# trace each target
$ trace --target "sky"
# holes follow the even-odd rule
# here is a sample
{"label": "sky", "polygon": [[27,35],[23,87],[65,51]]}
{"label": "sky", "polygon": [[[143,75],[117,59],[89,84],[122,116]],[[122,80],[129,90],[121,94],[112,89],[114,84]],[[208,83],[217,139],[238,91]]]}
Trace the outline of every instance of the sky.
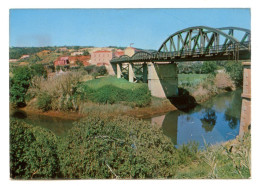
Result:
{"label": "sky", "polygon": [[216,28],[229,26],[240,27],[250,29],[251,23],[250,9],[243,9],[239,8],[233,9],[219,9],[10,9],[10,34],[9,43],[11,47],[52,46],[93,46],[97,47],[116,46],[126,47],[133,43],[134,48],[153,49],[157,50],[166,38],[170,35],[182,29],[194,26],[207,26]]}

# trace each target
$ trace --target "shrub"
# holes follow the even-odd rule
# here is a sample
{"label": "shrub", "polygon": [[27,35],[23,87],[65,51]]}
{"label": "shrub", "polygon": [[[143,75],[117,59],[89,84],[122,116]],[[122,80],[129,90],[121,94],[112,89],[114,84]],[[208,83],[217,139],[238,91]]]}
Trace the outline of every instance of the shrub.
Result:
{"label": "shrub", "polygon": [[51,100],[52,102],[50,94],[49,96],[48,93],[44,92],[43,92],[39,94],[37,98],[37,104],[38,108],[44,111],[47,111],[51,109]]}
{"label": "shrub", "polygon": [[215,70],[217,70],[217,65],[215,61],[206,61],[204,62],[203,63],[203,64],[201,68],[202,73],[205,74],[215,74]]}
{"label": "shrub", "polygon": [[243,84],[243,70],[242,63],[238,61],[230,61],[226,63],[224,67],[225,67],[226,72],[230,75],[231,78],[235,83],[237,87],[241,87]]}
{"label": "shrub", "polygon": [[78,108],[78,101],[79,101],[75,95],[76,91],[77,85],[79,82],[88,78],[90,78],[88,76],[84,75],[85,71],[80,71],[76,72],[67,72],[58,76],[56,76],[52,78],[45,79],[42,77],[34,77],[31,82],[31,85],[27,93],[27,97],[30,98],[37,97],[38,107],[39,108],[45,111],[52,109],[53,110],[66,110],[64,111],[73,110],[77,110]]}
{"label": "shrub", "polygon": [[89,74],[93,74],[93,76],[102,76],[106,74],[107,74],[107,70],[105,66],[99,66],[92,65],[84,67],[84,71],[85,69],[88,73]]}
{"label": "shrub", "polygon": [[124,80],[121,80],[113,77],[110,77],[106,78],[102,78],[94,80],[89,81],[81,84],[77,87],[77,94],[80,95],[81,99],[84,100],[89,100],[97,103],[108,104],[118,103],[123,102],[132,106],[144,107],[145,106],[149,105],[151,101],[151,96],[147,84],[132,84]]}
{"label": "shrub", "polygon": [[115,119],[110,119],[103,117],[91,116],[82,121],[75,124],[73,128],[69,131],[67,135],[62,138],[59,144],[60,164],[62,172],[65,178],[82,178],[80,179],[92,178],[173,178],[176,172],[181,158],[183,163],[187,164],[194,158],[192,148],[185,148],[185,153],[181,150],[176,150],[170,140],[164,136],[161,130],[143,121],[126,117],[119,117]]}
{"label": "shrub", "polygon": [[31,68],[32,76],[43,76],[45,79],[47,76],[47,71],[45,69],[43,64],[33,64],[29,67]]}
{"label": "shrub", "polygon": [[96,70],[99,75],[103,75],[107,74],[107,70],[105,66],[98,66],[97,65]]}
{"label": "shrub", "polygon": [[12,120],[10,124],[10,170],[11,178],[18,179],[26,179],[41,178],[45,179],[54,178],[59,175],[59,161],[57,151],[57,140],[55,136],[52,132],[48,131],[39,127],[33,127],[23,122]]}
{"label": "shrub", "polygon": [[23,66],[25,67],[17,67],[13,69],[13,76],[14,77],[10,78],[10,101],[17,106],[25,105],[25,96],[27,91],[29,87],[31,78],[32,78],[31,71],[27,66]]}

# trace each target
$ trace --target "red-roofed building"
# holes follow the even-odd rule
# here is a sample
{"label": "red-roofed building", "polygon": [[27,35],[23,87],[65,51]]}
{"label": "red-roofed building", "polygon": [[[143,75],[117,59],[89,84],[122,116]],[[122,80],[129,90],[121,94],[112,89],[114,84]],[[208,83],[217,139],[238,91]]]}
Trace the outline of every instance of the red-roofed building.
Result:
{"label": "red-roofed building", "polygon": [[104,63],[109,64],[111,59],[113,58],[113,53],[112,51],[102,50],[98,50],[100,51],[96,51],[91,54],[91,63],[95,65],[98,63]]}
{"label": "red-roofed building", "polygon": [[127,47],[124,51],[124,54],[130,56],[131,57],[132,56],[137,52],[142,51],[132,47]]}
{"label": "red-roofed building", "polygon": [[69,65],[69,57],[62,57],[58,58],[58,60],[54,61],[54,65],[55,67],[58,66],[62,66]]}
{"label": "red-roofed building", "polygon": [[77,61],[81,62],[84,66],[87,66],[91,64],[89,63],[91,56],[89,55],[83,56],[83,55],[81,56],[70,56],[69,59],[70,66],[75,66],[79,65],[77,63]]}
{"label": "red-roofed building", "polygon": [[114,55],[115,57],[119,57],[125,54],[123,50],[119,49],[115,51]]}
{"label": "red-roofed building", "polygon": [[91,54],[91,64],[99,66],[103,66],[102,65],[106,66],[107,70],[110,75],[114,75],[114,72],[110,63],[110,61],[114,56],[114,52],[106,50],[98,50],[100,51],[96,51],[92,53]]}

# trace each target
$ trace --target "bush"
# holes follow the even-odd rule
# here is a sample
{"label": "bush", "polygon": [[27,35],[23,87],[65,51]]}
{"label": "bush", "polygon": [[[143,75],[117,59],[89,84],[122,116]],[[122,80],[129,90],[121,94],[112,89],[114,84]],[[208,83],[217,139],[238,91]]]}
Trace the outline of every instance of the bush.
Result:
{"label": "bush", "polygon": [[116,78],[112,77],[108,77],[110,78],[102,78],[94,80],[89,81],[81,84],[77,87],[77,94],[80,95],[81,99],[84,100],[89,100],[97,103],[108,104],[118,103],[123,102],[132,106],[144,107],[150,104],[151,98],[150,92],[148,88],[147,84],[132,84],[124,80],[120,80]]}
{"label": "bush", "polygon": [[45,79],[47,76],[47,71],[45,69],[43,64],[33,64],[29,67],[31,68],[32,76],[43,76]]}
{"label": "bush", "polygon": [[203,64],[201,68],[202,73],[205,74],[215,74],[215,70],[217,70],[217,65],[215,61],[206,61],[204,62],[203,63]]}
{"label": "bush", "polygon": [[243,84],[243,70],[242,63],[237,61],[230,61],[226,63],[224,67],[225,67],[226,72],[230,75],[231,78],[235,83],[237,87],[241,87]]}
{"label": "bush", "polygon": [[78,108],[79,101],[76,95],[75,96],[77,85],[83,79],[85,80],[89,78],[89,76],[84,75],[85,71],[78,71],[76,72],[67,72],[58,76],[55,76],[51,78],[45,79],[42,77],[34,77],[31,81],[31,85],[26,95],[27,95],[28,99],[36,97],[37,99],[37,107],[45,111],[50,110],[62,110],[66,111],[73,110],[77,110]]}
{"label": "bush", "polygon": [[191,148],[185,148],[185,153],[181,150],[176,150],[170,140],[164,136],[161,130],[143,121],[126,117],[119,117],[115,119],[110,119],[103,117],[90,116],[85,120],[77,123],[61,140],[59,144],[60,164],[62,172],[65,178],[79,179],[94,178],[122,178],[126,179],[133,178],[173,178],[177,170],[181,158],[183,164],[188,164],[191,160],[191,159],[196,157]]}
{"label": "bush", "polygon": [[105,66],[99,66],[92,65],[84,67],[84,71],[85,70],[89,73],[87,74],[92,74],[96,77],[97,76],[102,76],[106,74],[107,74],[107,70]]}
{"label": "bush", "polygon": [[13,69],[13,76],[14,77],[10,78],[10,102],[16,105],[16,106],[20,106],[25,105],[25,96],[29,87],[31,78],[32,78],[31,71],[27,66],[23,66],[25,67],[17,67]]}
{"label": "bush", "polygon": [[105,66],[97,66],[96,69],[97,73],[102,76],[106,74],[107,74],[107,70]]}
{"label": "bush", "polygon": [[23,122],[12,120],[10,124],[10,170],[11,178],[18,179],[23,179],[42,178],[46,179],[58,177],[59,173],[59,161],[57,151],[57,140],[55,135],[51,132],[47,130],[43,129],[39,127],[33,127]]}
{"label": "bush", "polygon": [[51,109],[51,100],[52,102],[50,94],[49,96],[48,93],[44,92],[43,92],[39,94],[37,98],[37,105],[38,109],[40,109],[44,111],[47,111]]}

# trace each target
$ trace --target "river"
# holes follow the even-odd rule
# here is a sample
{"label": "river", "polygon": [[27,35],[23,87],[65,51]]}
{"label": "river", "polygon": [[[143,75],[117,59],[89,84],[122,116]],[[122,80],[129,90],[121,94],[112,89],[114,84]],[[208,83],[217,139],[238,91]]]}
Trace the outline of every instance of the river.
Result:
{"label": "river", "polygon": [[185,112],[179,111],[171,111],[166,114],[146,119],[147,120],[151,121],[152,124],[161,126],[165,135],[169,137],[175,146],[177,147],[183,144],[186,144],[192,141],[198,142],[200,148],[203,148],[205,144],[215,144],[224,142],[235,138],[239,133],[240,120],[241,106],[242,101],[241,96],[242,90],[238,90],[236,91],[224,93],[215,97],[204,103],[197,106],[193,109],[189,111]]}
{"label": "river", "polygon": [[[229,92],[219,95],[202,104],[201,104],[190,110],[185,112],[179,111],[172,111],[162,115],[144,119],[144,120],[151,121],[152,124],[161,126],[165,135],[170,138],[174,145],[178,147],[183,144],[186,144],[191,141],[195,141],[199,143],[200,148],[204,147],[205,142],[208,144],[214,144],[224,142],[235,138],[239,134],[239,130],[241,107],[241,90],[236,90],[238,91]],[[76,120],[70,119],[64,119],[56,117],[26,113],[26,112],[17,110],[10,113],[11,117],[22,120],[33,125],[37,125],[52,130],[57,135],[66,135],[66,132],[72,127],[72,123]]]}

